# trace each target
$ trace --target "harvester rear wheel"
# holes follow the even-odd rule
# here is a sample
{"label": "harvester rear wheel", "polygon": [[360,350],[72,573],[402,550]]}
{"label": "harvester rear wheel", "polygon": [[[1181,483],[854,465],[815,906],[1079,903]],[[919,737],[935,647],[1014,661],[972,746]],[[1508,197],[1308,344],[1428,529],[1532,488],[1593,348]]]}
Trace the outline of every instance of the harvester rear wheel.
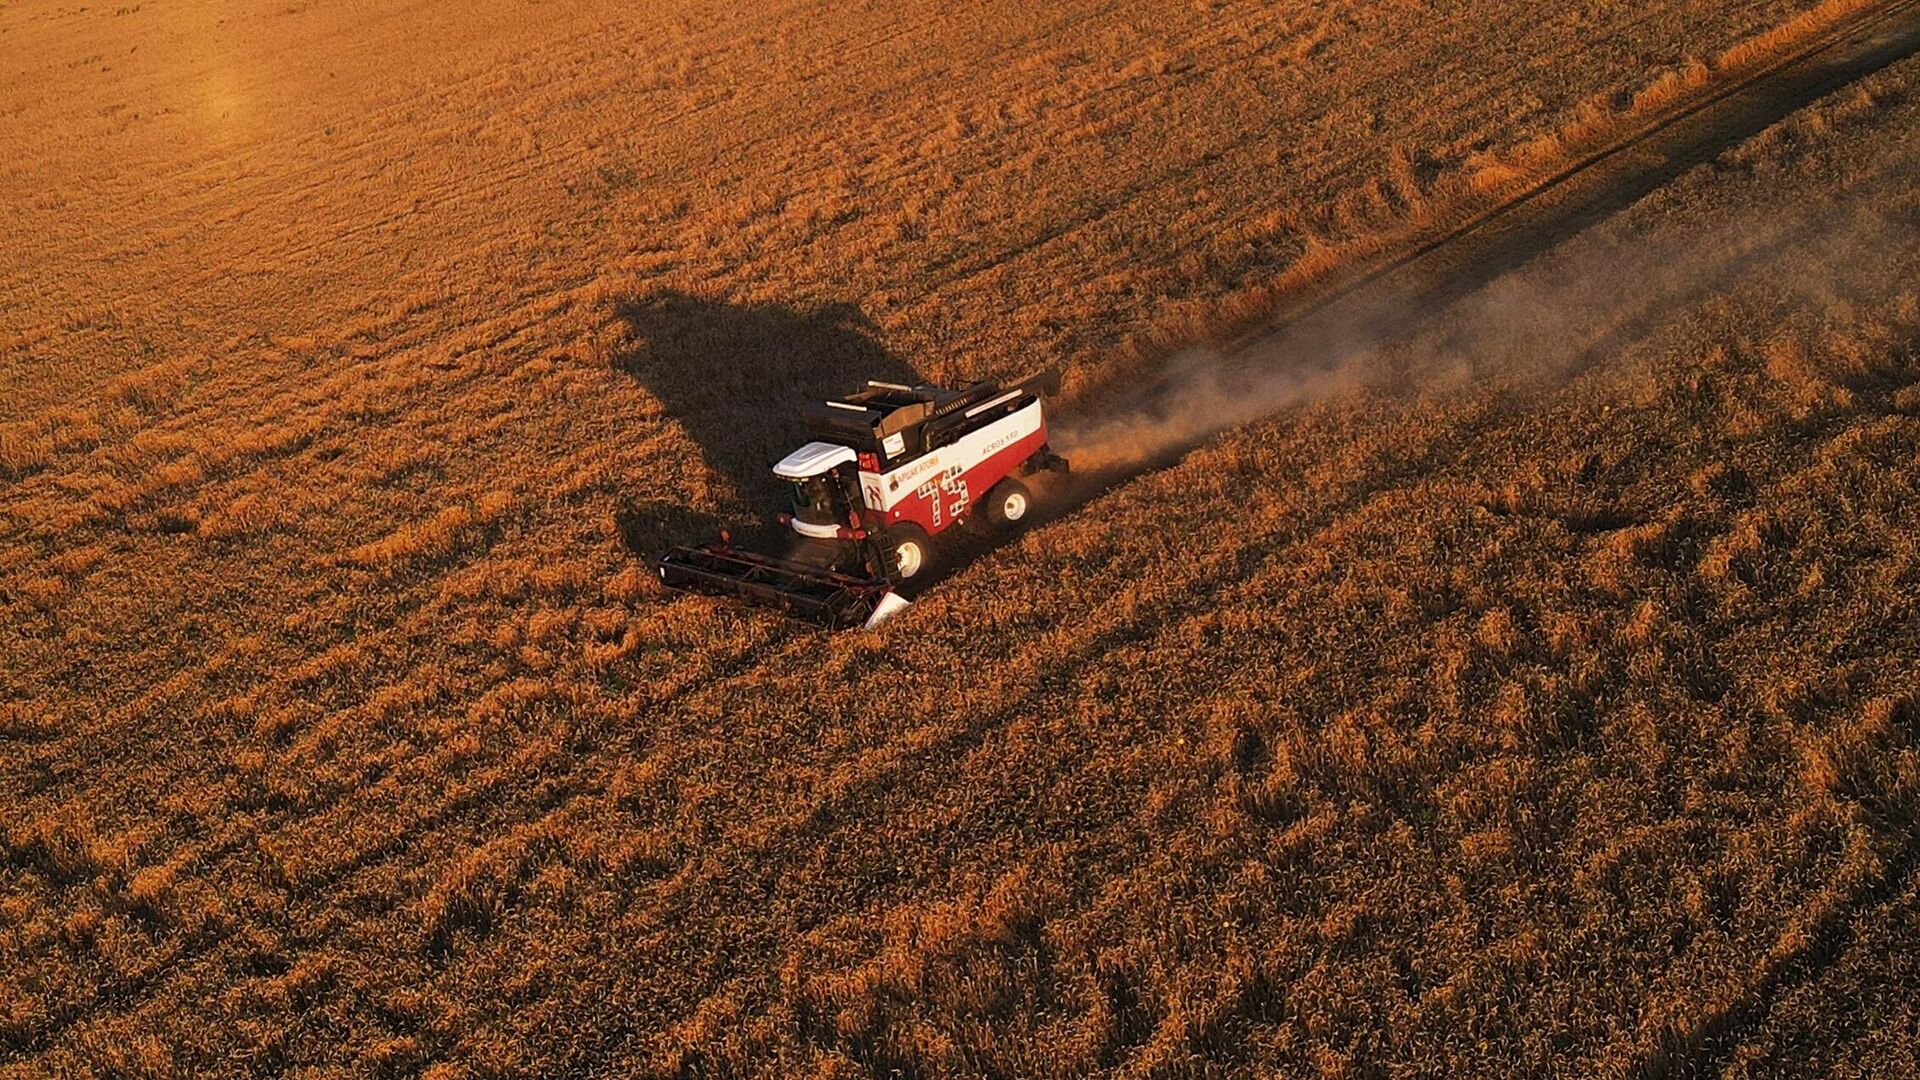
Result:
{"label": "harvester rear wheel", "polygon": [[989,491],[985,507],[986,516],[994,525],[1002,527],[1015,527],[1030,514],[1032,506],[1031,496],[1026,486],[1010,476],[1003,479]]}

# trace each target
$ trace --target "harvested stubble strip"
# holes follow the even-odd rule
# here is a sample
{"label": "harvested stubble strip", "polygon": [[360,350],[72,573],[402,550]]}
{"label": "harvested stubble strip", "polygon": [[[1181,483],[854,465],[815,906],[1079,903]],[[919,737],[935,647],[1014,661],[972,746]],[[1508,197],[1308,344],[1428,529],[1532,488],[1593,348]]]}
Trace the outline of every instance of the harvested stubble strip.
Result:
{"label": "harvested stubble strip", "polygon": [[1628,142],[1701,105],[1714,96],[1751,81],[1803,55],[1819,39],[1855,17],[1885,4],[1885,0],[1826,0],[1817,7],[1727,49],[1711,62],[1695,58],[1640,89],[1625,108],[1612,108],[1605,97],[1589,100],[1563,127],[1505,151],[1486,152],[1469,161],[1467,171],[1444,178],[1423,198],[1396,185],[1408,204],[1401,218],[1386,227],[1339,240],[1308,236],[1305,252],[1276,279],[1228,297],[1179,307],[1150,328],[1122,343],[1118,383],[1138,373],[1141,366],[1202,339],[1233,340],[1266,324],[1276,313],[1335,295],[1362,282],[1392,259],[1458,232],[1608,150]]}

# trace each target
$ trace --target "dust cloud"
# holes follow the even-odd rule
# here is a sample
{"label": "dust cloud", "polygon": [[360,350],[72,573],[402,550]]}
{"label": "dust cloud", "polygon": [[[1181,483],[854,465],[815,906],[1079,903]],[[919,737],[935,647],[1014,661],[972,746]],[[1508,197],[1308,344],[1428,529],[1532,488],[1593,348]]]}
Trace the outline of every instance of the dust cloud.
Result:
{"label": "dust cloud", "polygon": [[1283,410],[1356,393],[1418,395],[1495,377],[1521,386],[1558,385],[1656,329],[1660,321],[1727,288],[1734,281],[1777,265],[1780,288],[1842,294],[1883,222],[1873,215],[1829,207],[1803,207],[1750,219],[1615,235],[1603,229],[1582,235],[1462,296],[1459,274],[1389,275],[1233,352],[1196,346],[1173,355],[1145,385],[1096,397],[1100,404],[1059,424],[1058,446],[1080,472],[1124,475],[1163,465],[1212,436]]}

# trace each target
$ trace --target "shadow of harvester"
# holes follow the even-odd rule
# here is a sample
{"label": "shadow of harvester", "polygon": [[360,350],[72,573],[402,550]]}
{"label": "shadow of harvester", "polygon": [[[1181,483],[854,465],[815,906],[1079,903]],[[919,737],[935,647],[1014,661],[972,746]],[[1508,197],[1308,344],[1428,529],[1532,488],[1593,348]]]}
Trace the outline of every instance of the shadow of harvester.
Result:
{"label": "shadow of harvester", "polygon": [[[768,517],[785,505],[787,490],[770,474],[772,465],[807,440],[800,416],[803,404],[833,397],[860,386],[868,379],[915,384],[921,376],[877,342],[873,325],[853,304],[828,304],[810,308],[780,304],[740,304],[663,291],[622,302],[615,310],[627,324],[630,347],[613,359],[614,366],[640,382],[695,441],[707,467],[722,480],[742,506],[746,519],[734,523],[743,540],[769,532]],[[712,536],[722,522],[686,507],[647,502],[623,507],[615,514],[625,545],[636,553],[652,555],[671,543]]]}

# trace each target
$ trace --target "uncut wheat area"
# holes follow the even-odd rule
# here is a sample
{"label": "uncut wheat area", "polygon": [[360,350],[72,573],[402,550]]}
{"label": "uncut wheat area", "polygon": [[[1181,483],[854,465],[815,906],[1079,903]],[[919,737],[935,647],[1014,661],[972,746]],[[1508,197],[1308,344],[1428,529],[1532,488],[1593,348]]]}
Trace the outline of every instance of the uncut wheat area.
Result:
{"label": "uncut wheat area", "polygon": [[910,1077],[1914,1074],[1920,540],[1920,62],[1908,60],[1836,92],[1358,357],[1338,382],[1212,437],[961,567],[879,631],[837,634],[654,586],[642,555],[777,508],[765,462],[798,442],[797,404],[874,376],[956,382],[1062,364],[1080,388],[1150,370],[1173,331],[1415,214],[1492,161],[1676,80],[1815,7],[1812,2],[1090,3],[146,3],[84,6],[9,0],[0,25],[0,1076]]}

